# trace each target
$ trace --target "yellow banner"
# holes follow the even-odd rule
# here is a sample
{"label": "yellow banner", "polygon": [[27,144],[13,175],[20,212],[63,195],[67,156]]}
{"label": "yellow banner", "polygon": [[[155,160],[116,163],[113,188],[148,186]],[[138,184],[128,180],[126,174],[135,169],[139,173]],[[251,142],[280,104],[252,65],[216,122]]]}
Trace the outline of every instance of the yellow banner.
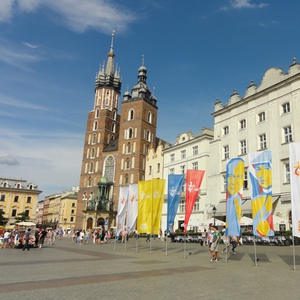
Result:
{"label": "yellow banner", "polygon": [[162,207],[164,199],[164,194],[165,180],[163,179],[152,179],[152,193],[153,197],[152,202],[153,203],[152,208],[152,233],[156,235],[160,234],[161,225],[161,221]]}
{"label": "yellow banner", "polygon": [[144,233],[151,234],[152,220],[151,221],[152,211],[152,181],[139,181],[138,186],[138,210],[137,225],[137,229],[139,233]]}
{"label": "yellow banner", "polygon": [[161,216],[162,208],[164,197],[164,192],[165,180],[161,179],[154,179],[146,181],[140,181],[138,184],[138,208],[137,229],[139,233],[154,234],[158,235],[160,231],[161,227]]}

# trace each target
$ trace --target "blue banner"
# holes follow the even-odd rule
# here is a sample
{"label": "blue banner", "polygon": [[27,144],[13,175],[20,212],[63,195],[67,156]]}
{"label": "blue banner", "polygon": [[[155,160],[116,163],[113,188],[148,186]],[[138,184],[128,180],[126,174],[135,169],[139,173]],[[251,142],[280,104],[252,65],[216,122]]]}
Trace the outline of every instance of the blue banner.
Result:
{"label": "blue banner", "polygon": [[170,174],[168,177],[168,192],[167,213],[167,232],[173,232],[173,229],[174,221],[177,211],[180,199],[180,197],[182,189],[183,181],[184,177],[183,174],[177,175],[179,174]]}
{"label": "blue banner", "polygon": [[240,236],[240,230],[241,208],[241,202],[243,189],[244,177],[245,168],[243,159],[239,158],[233,158],[227,163],[226,172],[226,236]]}

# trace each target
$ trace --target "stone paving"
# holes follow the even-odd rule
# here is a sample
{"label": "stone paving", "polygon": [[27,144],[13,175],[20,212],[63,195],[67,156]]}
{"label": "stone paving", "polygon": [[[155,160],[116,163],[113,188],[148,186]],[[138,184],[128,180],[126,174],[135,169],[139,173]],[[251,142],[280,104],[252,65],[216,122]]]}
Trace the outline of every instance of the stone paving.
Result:
{"label": "stone paving", "polygon": [[273,299],[300,299],[299,283],[300,279],[300,247],[296,247],[296,270],[293,269],[292,247],[277,247],[257,246],[258,266],[254,262],[254,246],[243,246],[238,248],[238,253],[229,257],[227,263],[224,255],[218,263],[211,263],[208,258],[207,247],[203,247],[198,244],[185,244],[168,243],[168,250],[166,254],[165,243],[158,240],[152,240],[151,245],[141,238],[138,242],[132,239],[127,244],[113,243],[101,245],[78,245],[67,239],[57,241],[55,246],[41,249],[33,249],[24,252],[18,249],[0,249],[0,300],[21,299],[139,299],[145,300],[150,299],[156,300],[161,299],[265,299],[269,297]]}

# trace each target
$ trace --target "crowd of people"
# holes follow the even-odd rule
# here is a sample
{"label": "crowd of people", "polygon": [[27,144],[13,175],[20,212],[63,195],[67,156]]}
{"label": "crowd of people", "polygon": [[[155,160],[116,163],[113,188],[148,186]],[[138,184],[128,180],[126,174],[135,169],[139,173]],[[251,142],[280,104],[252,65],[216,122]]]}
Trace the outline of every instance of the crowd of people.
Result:
{"label": "crowd of people", "polygon": [[26,228],[28,229],[23,229],[5,230],[0,236],[0,248],[18,248],[24,250],[30,250],[30,248],[42,248],[45,244],[48,246],[53,246],[57,237],[61,238],[62,234],[60,230],[54,230],[51,228],[46,229],[44,228]]}

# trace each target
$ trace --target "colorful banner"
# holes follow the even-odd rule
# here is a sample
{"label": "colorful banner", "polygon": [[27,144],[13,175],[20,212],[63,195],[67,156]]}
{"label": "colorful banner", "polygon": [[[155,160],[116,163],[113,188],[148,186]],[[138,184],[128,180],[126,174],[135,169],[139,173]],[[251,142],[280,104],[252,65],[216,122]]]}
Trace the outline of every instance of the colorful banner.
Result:
{"label": "colorful banner", "polygon": [[164,190],[165,180],[161,179],[154,179],[146,181],[140,181],[138,184],[138,210],[137,225],[137,229],[139,233],[155,234],[159,234],[160,230],[161,215],[162,207],[164,196]]}
{"label": "colorful banner", "polygon": [[187,170],[186,177],[186,205],[185,212],[184,227],[184,231],[186,234],[188,224],[193,207],[197,197],[200,191],[200,188],[205,172],[204,170]]}
{"label": "colorful banner", "polygon": [[119,190],[118,212],[117,215],[116,219],[117,231],[116,233],[118,237],[120,235],[121,231],[125,229],[125,222],[127,209],[128,193],[128,186],[121,186]]}
{"label": "colorful banner", "polygon": [[244,176],[245,169],[244,164],[244,160],[241,158],[234,158],[229,160],[226,167],[226,235],[229,236],[236,236],[236,237],[240,236],[240,230],[241,208],[241,203],[243,190]]}
{"label": "colorful banner", "polygon": [[159,235],[161,230],[161,222],[162,208],[164,200],[164,194],[165,180],[163,179],[152,179],[152,203],[153,201],[152,208],[152,234]]}
{"label": "colorful banner", "polygon": [[138,210],[137,225],[137,229],[139,233],[145,233],[149,234],[151,233],[152,225],[152,181],[150,180],[148,181],[139,181],[138,186]]}
{"label": "colorful banner", "polygon": [[268,236],[274,236],[274,231],[272,209],[272,155],[271,151],[262,151],[262,152],[249,153],[249,174],[251,182],[252,192],[251,201],[252,207],[253,229],[253,233],[255,236],[259,236],[263,237]]}
{"label": "colorful banner", "polygon": [[168,177],[168,187],[167,218],[167,229],[166,227],[167,232],[173,232],[174,220],[177,212],[180,199],[180,194],[181,196],[183,182],[184,178],[183,174],[170,174]]}
{"label": "colorful banner", "polygon": [[138,212],[138,185],[136,184],[130,184],[129,187],[128,197],[127,216],[127,228],[129,233],[133,232],[134,231],[136,227],[136,223]]}
{"label": "colorful banner", "polygon": [[292,220],[293,236],[300,237],[300,143],[290,143],[289,145],[290,159],[290,170],[291,192],[291,198],[292,216]]}

